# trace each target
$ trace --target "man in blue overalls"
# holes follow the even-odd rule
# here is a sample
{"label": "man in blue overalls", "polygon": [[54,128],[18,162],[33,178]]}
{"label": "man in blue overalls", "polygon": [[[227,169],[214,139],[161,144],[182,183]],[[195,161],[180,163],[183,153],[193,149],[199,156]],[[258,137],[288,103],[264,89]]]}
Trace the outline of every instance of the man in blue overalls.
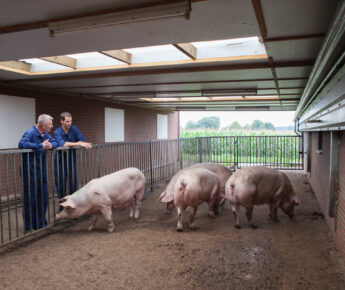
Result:
{"label": "man in blue overalls", "polygon": [[[57,150],[55,156],[54,162],[55,180],[55,185],[60,199],[66,195],[66,181],[68,177],[69,189],[69,194],[71,194],[78,189],[77,174],[76,153],[76,149],[71,150],[63,151]],[[58,143],[60,147],[82,147],[88,149],[92,148],[92,144],[87,142],[85,138],[80,131],[76,126],[72,125],[72,118],[71,114],[67,112],[60,113],[60,120],[61,126],[54,131],[54,136]]]}
{"label": "man in blue overalls", "polygon": [[25,232],[29,231],[47,226],[46,214],[48,202],[47,183],[46,160],[46,150],[54,148],[58,146],[57,141],[48,134],[53,126],[52,123],[53,117],[43,114],[38,117],[37,123],[30,129],[26,131],[19,142],[18,147],[21,149],[33,149],[34,152],[22,154],[22,169],[24,204],[24,214]]}

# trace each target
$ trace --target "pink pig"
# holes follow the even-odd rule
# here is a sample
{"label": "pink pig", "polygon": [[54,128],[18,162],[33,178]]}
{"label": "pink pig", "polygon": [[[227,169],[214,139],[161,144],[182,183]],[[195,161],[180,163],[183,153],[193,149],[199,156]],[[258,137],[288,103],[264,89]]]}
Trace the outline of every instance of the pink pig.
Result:
{"label": "pink pig", "polygon": [[178,220],[177,227],[177,231],[183,231],[182,220],[182,213],[184,209],[189,208],[190,220],[189,225],[190,229],[197,229],[194,225],[194,219],[199,205],[203,202],[208,202],[209,216],[214,217],[216,212],[217,214],[220,200],[220,186],[216,174],[204,168],[190,168],[183,170],[175,182],[173,191],[168,192],[166,191],[160,195],[159,200],[163,202],[174,202],[174,204],[177,209]]}
{"label": "pink pig", "polygon": [[246,214],[248,221],[254,229],[257,227],[252,221],[253,205],[269,204],[270,212],[269,216],[275,221],[279,221],[277,217],[277,211],[279,206],[290,218],[294,216],[294,206],[299,204],[299,199],[295,194],[288,178],[285,174],[277,170],[264,167],[247,167],[235,172],[228,180],[225,187],[225,198],[230,201],[235,220],[235,227],[239,229],[241,228],[239,222],[239,208],[241,204],[246,210]]}
{"label": "pink pig", "polygon": [[74,193],[65,197],[60,200],[60,206],[65,207],[60,213],[56,215],[57,220],[62,219],[73,219],[85,215],[92,215],[91,223],[88,229],[91,232],[94,228],[100,211],[108,223],[108,232],[113,232],[114,228],[114,224],[112,220],[112,208],[121,208],[129,205],[131,207],[130,214],[130,218],[138,219],[139,218],[141,202],[144,194],[145,182],[145,178],[142,172],[136,168],[128,168],[116,172],[90,181],[85,186]]}
{"label": "pink pig", "polygon": [[[227,181],[232,174],[235,170],[235,166],[231,166],[230,168],[218,163],[202,163],[198,164],[194,164],[188,167],[182,169],[177,172],[171,179],[169,183],[164,191],[168,193],[173,193],[175,184],[178,178],[184,171],[184,170],[188,170],[194,168],[204,168],[209,170],[215,173],[216,174],[220,184],[220,191],[221,195],[225,195],[225,185]],[[168,203],[167,202],[166,213],[170,213],[170,212],[174,207],[174,202],[172,201]],[[221,199],[220,205],[223,205],[224,201],[225,200]]]}

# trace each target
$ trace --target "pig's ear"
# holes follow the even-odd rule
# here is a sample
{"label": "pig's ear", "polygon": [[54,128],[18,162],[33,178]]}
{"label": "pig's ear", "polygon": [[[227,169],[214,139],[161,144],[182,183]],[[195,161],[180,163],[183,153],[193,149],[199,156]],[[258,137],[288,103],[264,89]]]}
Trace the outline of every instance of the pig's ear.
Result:
{"label": "pig's ear", "polygon": [[174,197],[173,194],[169,193],[169,194],[165,191],[160,195],[159,199],[161,202],[165,202],[165,203],[173,201]]}
{"label": "pig's ear", "polygon": [[60,201],[58,202],[62,203],[68,200],[66,199],[68,198],[64,197],[58,200]]}
{"label": "pig's ear", "polygon": [[61,206],[67,209],[74,209],[75,207],[73,204],[67,201],[64,202],[58,205]]}

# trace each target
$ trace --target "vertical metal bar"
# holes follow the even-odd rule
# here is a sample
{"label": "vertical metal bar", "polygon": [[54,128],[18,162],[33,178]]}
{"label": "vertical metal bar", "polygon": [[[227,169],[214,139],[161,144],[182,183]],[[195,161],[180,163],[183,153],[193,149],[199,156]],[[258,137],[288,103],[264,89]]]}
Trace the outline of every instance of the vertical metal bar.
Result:
{"label": "vertical metal bar", "polygon": [[[15,160],[17,155],[13,155],[13,167],[14,185],[14,196],[15,214],[16,232],[16,236],[18,239],[19,235],[18,212],[17,195],[17,175],[16,168],[17,168]],[[1,185],[0,187],[1,189]]]}
{"label": "vertical metal bar", "polygon": [[97,178],[101,177],[100,176],[100,146],[98,143],[97,147],[96,156],[97,160],[96,158],[97,162]]}
{"label": "vertical metal bar", "polygon": [[[43,186],[43,159],[43,152],[40,153],[40,158],[39,162],[40,166],[40,185],[41,199],[40,208],[41,206],[41,211],[42,227],[44,227],[45,216],[44,207],[44,200],[45,196]],[[38,223],[37,230],[40,226],[40,225],[37,219],[37,225]],[[37,195],[37,203],[38,201],[38,193]],[[37,210],[37,217],[38,215],[39,214]],[[39,190],[35,191],[38,192],[38,191]],[[37,208],[38,210],[38,205]]]}
{"label": "vertical metal bar", "polygon": [[[1,197],[0,195],[0,227],[1,239],[1,243],[4,243],[3,226],[3,220],[2,207],[3,209]],[[1,178],[0,179],[0,190],[1,188]],[[1,174],[0,176],[1,177]]]}
{"label": "vertical metal bar", "polygon": [[[9,182],[8,165],[8,154],[5,155],[5,157],[6,179],[6,183],[7,201],[7,206],[8,214],[7,212],[8,222],[8,233],[9,241],[11,241],[11,222],[10,209],[10,205],[9,188]],[[1,206],[1,210],[2,212],[2,208]]]}
{"label": "vertical metal bar", "polygon": [[152,142],[151,140],[149,144],[149,148],[150,164],[150,184],[151,182],[150,186],[152,192],[153,190],[153,168],[152,153]]}
{"label": "vertical metal bar", "polygon": [[[56,197],[55,190],[54,175],[54,157],[57,152],[53,152],[49,155],[51,156],[51,161],[52,183],[52,200],[53,206],[52,204],[53,212],[53,218],[54,224],[56,221]],[[56,176],[57,174],[57,173],[55,174]],[[58,159],[57,160],[58,162]]]}

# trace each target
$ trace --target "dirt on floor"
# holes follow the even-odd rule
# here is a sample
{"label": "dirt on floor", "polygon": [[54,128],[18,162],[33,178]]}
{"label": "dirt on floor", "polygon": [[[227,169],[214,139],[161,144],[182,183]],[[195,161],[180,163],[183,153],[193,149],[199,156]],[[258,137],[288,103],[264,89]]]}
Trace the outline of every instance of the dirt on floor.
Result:
{"label": "dirt on floor", "polygon": [[241,211],[241,230],[234,228],[233,218],[228,203],[223,207],[219,216],[213,219],[207,218],[207,205],[201,205],[197,214],[195,223],[200,229],[193,231],[189,230],[186,217],[183,233],[176,232],[176,210],[166,216],[164,205],[156,200],[164,186],[157,187],[153,193],[147,193],[143,202],[140,220],[136,222],[129,219],[129,209],[114,211],[115,233],[108,233],[105,221],[100,217],[95,232],[87,232],[88,220],[84,219],[60,230],[55,230],[51,234],[4,252],[0,256],[0,289],[7,289],[302,289],[345,289],[345,273],[344,264],[339,256],[306,177],[302,172],[287,172],[301,201],[301,205],[295,209],[295,218],[291,220],[279,210],[280,223],[275,223],[268,218],[268,206],[259,206],[254,209],[254,221],[258,225],[258,229],[251,229],[246,220],[244,210]]}

